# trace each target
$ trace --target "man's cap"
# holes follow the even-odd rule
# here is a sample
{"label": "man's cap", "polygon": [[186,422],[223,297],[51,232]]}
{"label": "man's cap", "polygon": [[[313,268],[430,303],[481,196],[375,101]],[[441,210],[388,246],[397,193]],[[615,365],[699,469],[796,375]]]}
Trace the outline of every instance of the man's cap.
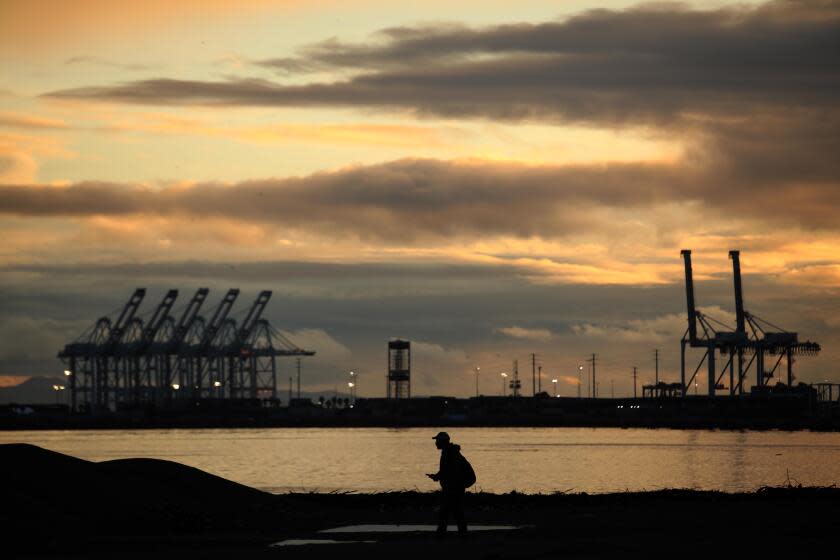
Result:
{"label": "man's cap", "polygon": [[442,440],[449,441],[450,437],[448,433],[444,432],[440,432],[435,436],[434,435],[433,439],[438,440]]}

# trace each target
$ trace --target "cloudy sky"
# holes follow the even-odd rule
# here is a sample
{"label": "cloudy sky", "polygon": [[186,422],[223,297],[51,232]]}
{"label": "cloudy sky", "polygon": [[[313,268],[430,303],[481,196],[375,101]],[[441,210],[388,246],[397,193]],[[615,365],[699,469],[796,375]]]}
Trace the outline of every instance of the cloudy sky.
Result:
{"label": "cloudy sky", "polygon": [[632,394],[632,367],[640,368],[640,383],[653,380],[653,349],[660,349],[662,378],[677,380],[680,337],[686,326],[680,248],[694,249],[698,304],[723,322],[733,321],[729,249],[741,249],[747,310],[823,345],[823,354],[797,362],[800,381],[840,380],[840,1],[810,1],[656,3],[516,0],[396,2],[379,0],[126,2],[26,0],[0,4],[0,387],[26,376],[61,372],[55,353],[102,315],[118,309],[138,285],[150,289],[143,312],[149,312],[168,288],[180,288],[182,305],[198,286],[208,286],[214,302],[231,286],[243,290],[239,313],[262,288],[275,292],[266,316],[298,344],[319,353],[304,363],[304,387],[325,391],[345,384],[348,370],[360,371],[359,395],[384,395],[386,340],[397,335],[414,341],[414,393],[473,395],[477,365],[481,393],[500,393],[501,376],[517,358],[530,391],[530,353],[563,394],[576,394],[577,365],[596,352],[601,394]]}

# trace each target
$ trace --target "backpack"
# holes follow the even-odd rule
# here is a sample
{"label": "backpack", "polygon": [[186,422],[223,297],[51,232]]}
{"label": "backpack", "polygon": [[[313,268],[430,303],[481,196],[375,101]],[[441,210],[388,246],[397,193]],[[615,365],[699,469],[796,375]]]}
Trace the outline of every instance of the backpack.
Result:
{"label": "backpack", "polygon": [[468,460],[462,455],[458,453],[458,469],[462,487],[467,488],[476,483],[476,475],[473,468]]}

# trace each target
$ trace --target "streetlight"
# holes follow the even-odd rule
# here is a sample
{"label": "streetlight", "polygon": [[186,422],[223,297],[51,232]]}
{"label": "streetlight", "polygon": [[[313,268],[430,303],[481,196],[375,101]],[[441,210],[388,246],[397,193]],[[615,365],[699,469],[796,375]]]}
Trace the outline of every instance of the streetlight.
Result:
{"label": "streetlight", "polygon": [[173,383],[171,386],[173,390],[177,391],[180,389],[180,385],[177,383]]}
{"label": "streetlight", "polygon": [[583,366],[579,364],[578,370],[579,368],[579,381],[577,389],[578,394],[578,398],[581,398],[582,375]]}
{"label": "streetlight", "polygon": [[350,381],[348,382],[348,386],[350,389],[350,395],[355,405],[356,397],[356,387],[357,383],[356,379],[357,375],[355,371],[350,371],[349,373],[350,377]]}
{"label": "streetlight", "polygon": [[75,405],[75,378],[71,380],[73,373],[70,369],[65,369],[64,374],[67,380],[71,386],[70,394],[68,396],[68,406],[72,409]]}
{"label": "streetlight", "polygon": [[506,379],[509,375],[505,372],[501,372],[502,382],[502,386],[503,390],[502,392],[502,396],[506,396]]}
{"label": "streetlight", "polygon": [[557,392],[557,384],[558,380],[556,378],[551,380],[554,386],[554,392],[556,397],[559,397],[559,395]]}
{"label": "streetlight", "polygon": [[476,386],[476,397],[480,396],[479,395],[479,376],[480,366],[476,366],[475,368]]}
{"label": "streetlight", "polygon": [[61,390],[62,392],[65,388],[65,386],[61,385],[55,385],[55,383],[52,387],[55,392],[56,396],[56,404],[59,404],[59,396]]}

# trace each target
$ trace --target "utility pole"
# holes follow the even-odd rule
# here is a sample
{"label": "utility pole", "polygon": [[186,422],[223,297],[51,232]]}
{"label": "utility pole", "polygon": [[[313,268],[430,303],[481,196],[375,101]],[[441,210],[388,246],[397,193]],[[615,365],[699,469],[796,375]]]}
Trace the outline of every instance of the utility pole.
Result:
{"label": "utility pole", "polygon": [[634,399],[637,398],[637,368],[635,365],[633,368],[633,379],[634,395]]}
{"label": "utility pole", "polygon": [[538,374],[537,378],[538,388],[538,392],[542,392],[541,389],[541,379],[542,365],[538,366]]}
{"label": "utility pole", "polygon": [[288,400],[290,406],[291,402],[293,395],[293,379],[290,375],[289,379]]}
{"label": "utility pole", "polygon": [[596,354],[592,353],[591,358],[586,360],[586,361],[591,363],[591,376],[590,393],[592,398],[597,398],[597,393],[596,370]]}
{"label": "utility pole", "polygon": [[514,377],[511,383],[512,387],[512,393],[514,397],[519,397],[520,381],[518,375],[518,360],[514,360],[513,365],[514,372]]}
{"label": "utility pole", "polygon": [[655,348],[655,383],[658,387],[659,381],[659,367],[658,369],[659,361],[659,350]]}
{"label": "utility pole", "polygon": [[475,369],[476,381],[475,379],[476,385],[475,389],[476,391],[476,397],[479,397],[479,378],[480,366],[476,366]]}
{"label": "utility pole", "polygon": [[297,363],[296,361],[297,369],[297,398],[300,399],[301,397],[301,359],[297,357]]}
{"label": "utility pole", "polygon": [[535,353],[531,353],[532,363],[532,396],[536,396],[536,357]]}

